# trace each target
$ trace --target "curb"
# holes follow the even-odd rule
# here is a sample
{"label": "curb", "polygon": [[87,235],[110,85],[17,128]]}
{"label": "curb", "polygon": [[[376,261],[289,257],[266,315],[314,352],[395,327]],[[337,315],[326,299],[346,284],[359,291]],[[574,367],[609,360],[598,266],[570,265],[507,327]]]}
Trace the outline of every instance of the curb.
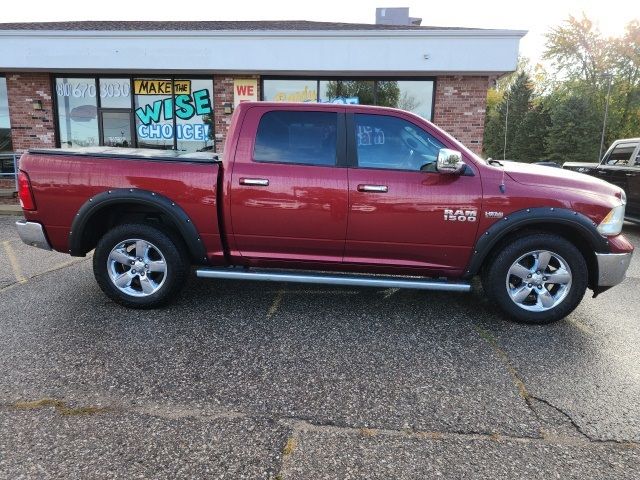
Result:
{"label": "curb", "polygon": [[22,216],[23,212],[22,213],[22,208],[18,205],[0,205],[0,215]]}

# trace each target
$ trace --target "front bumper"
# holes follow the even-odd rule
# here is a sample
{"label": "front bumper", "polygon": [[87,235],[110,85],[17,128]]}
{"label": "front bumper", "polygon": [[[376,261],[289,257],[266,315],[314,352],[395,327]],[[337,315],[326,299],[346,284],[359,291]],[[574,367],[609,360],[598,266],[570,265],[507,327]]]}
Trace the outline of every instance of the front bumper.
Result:
{"label": "front bumper", "polygon": [[596,257],[598,266],[598,287],[609,287],[614,286],[622,282],[626,276],[626,272],[630,264],[633,252],[626,253],[596,253]]}
{"label": "front bumper", "polygon": [[41,224],[24,220],[20,220],[16,222],[16,227],[21,240],[26,244],[39,248],[50,250],[52,249],[47,239],[43,228]]}

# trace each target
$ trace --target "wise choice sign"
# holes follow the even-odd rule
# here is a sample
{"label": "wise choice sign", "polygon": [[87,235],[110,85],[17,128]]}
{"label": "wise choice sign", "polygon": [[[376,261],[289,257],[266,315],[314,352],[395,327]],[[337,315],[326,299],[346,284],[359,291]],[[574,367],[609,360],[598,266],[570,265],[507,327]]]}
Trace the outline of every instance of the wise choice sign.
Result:
{"label": "wise choice sign", "polygon": [[[137,128],[138,138],[153,140],[169,140],[177,136],[178,140],[207,141],[211,139],[211,124],[212,106],[209,89],[201,89],[192,91],[192,84],[189,80],[134,79],[134,93],[137,97],[137,102],[140,106],[134,110],[139,121]],[[144,96],[168,96],[148,103],[144,101]],[[174,126],[174,118],[189,122],[182,122]],[[191,121],[195,117],[199,120]],[[203,121],[208,117],[208,122]]]}

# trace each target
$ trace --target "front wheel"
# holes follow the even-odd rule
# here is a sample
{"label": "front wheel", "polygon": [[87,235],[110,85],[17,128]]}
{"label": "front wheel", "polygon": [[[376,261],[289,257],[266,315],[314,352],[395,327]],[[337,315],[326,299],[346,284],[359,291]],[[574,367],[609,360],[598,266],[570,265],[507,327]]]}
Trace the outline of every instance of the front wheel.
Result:
{"label": "front wheel", "polygon": [[483,288],[490,300],[494,301],[511,318],[522,323],[541,324],[553,322],[565,317],[575,309],[582,299],[587,287],[588,270],[584,257],[576,247],[564,238],[549,234],[533,234],[515,239],[498,252],[484,271],[482,279]]}
{"label": "front wheel", "polygon": [[146,224],[125,224],[116,227],[106,233],[98,242],[93,259],[93,268],[95,277],[100,287],[107,296],[121,305],[132,308],[152,308],[166,304],[175,297],[184,284],[189,271],[188,257],[180,244],[160,229]]}

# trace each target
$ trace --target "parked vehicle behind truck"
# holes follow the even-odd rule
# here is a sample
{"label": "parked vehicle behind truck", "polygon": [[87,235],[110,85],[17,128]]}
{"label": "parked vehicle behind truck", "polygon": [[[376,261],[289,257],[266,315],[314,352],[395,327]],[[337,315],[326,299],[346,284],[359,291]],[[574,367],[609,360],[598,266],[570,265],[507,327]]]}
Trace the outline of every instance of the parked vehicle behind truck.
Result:
{"label": "parked vehicle behind truck", "polygon": [[128,307],[157,307],[175,298],[195,264],[197,277],[407,288],[463,292],[471,290],[471,278],[480,274],[485,294],[513,320],[540,324],[564,318],[578,305],[588,287],[597,294],[623,281],[634,248],[621,233],[626,200],[621,188],[579,173],[510,162],[484,161],[436,126],[412,113],[384,107],[250,102],[240,104],[233,114],[224,155],[122,149],[32,150],[21,158],[19,180],[25,219],[16,224],[25,243],[82,257],[94,249],[93,268],[97,282],[109,298]]}
{"label": "parked vehicle behind truck", "polygon": [[602,179],[620,187],[624,190],[627,197],[627,204],[625,212],[625,219],[640,224],[640,138],[617,139],[608,149],[599,163],[567,162],[563,164],[563,168],[587,174]]}

